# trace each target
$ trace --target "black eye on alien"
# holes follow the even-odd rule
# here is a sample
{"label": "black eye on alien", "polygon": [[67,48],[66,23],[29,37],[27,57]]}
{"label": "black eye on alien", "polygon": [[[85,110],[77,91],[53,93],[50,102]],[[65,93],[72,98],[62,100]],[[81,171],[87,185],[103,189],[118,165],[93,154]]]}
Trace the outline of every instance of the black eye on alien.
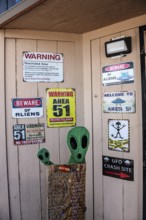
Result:
{"label": "black eye on alien", "polygon": [[45,156],[48,157],[49,157],[49,153],[47,152],[45,152]]}
{"label": "black eye on alien", "polygon": [[71,137],[70,140],[70,144],[73,150],[74,148],[74,150],[77,149],[77,143],[74,137]]}
{"label": "black eye on alien", "polygon": [[43,160],[43,156],[41,155],[38,156],[40,160]]}
{"label": "black eye on alien", "polygon": [[87,136],[85,134],[82,138],[82,148],[86,148],[87,146]]}

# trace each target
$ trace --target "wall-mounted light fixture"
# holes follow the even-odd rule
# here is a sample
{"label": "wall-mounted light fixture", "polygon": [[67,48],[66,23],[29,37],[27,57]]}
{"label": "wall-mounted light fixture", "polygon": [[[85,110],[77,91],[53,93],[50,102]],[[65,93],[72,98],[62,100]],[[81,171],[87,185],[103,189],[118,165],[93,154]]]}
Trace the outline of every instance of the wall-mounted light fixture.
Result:
{"label": "wall-mounted light fixture", "polygon": [[109,40],[111,41],[105,42],[105,52],[107,57],[123,56],[129,53],[131,53],[132,49],[131,44],[131,37],[121,37],[123,38],[119,38],[112,40],[113,39]]}

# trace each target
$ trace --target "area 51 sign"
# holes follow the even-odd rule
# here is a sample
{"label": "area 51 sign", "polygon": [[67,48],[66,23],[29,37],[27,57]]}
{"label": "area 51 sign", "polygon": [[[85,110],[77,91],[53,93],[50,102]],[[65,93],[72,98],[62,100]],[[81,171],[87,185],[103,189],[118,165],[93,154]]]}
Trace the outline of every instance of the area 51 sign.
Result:
{"label": "area 51 sign", "polygon": [[16,98],[12,99],[12,117],[15,118],[35,118],[42,117],[43,115],[43,109],[42,102],[42,98]]}
{"label": "area 51 sign", "polygon": [[22,145],[33,144],[37,144],[44,143],[45,141],[45,124],[43,123],[39,123],[37,124],[17,124],[13,126],[13,134],[14,144],[17,145]]}
{"label": "area 51 sign", "polygon": [[103,102],[103,112],[108,113],[114,113],[112,112],[119,113],[135,113],[136,111],[135,91],[121,91],[117,92],[110,92],[104,93]]}
{"label": "area 51 sign", "polygon": [[49,88],[46,90],[47,96],[47,127],[60,127],[75,126],[76,122],[76,112],[75,93],[75,89],[69,88]]}

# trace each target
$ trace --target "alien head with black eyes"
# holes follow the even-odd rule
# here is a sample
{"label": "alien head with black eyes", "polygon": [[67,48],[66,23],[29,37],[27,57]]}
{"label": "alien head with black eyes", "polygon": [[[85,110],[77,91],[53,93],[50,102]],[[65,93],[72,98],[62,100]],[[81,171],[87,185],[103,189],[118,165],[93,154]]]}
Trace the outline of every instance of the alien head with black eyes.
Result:
{"label": "alien head with black eyes", "polygon": [[85,158],[86,154],[89,144],[89,134],[88,130],[84,127],[76,127],[72,129],[71,129],[68,134],[67,138],[67,142],[69,149],[71,153],[70,160],[69,158],[68,164],[75,163],[85,163]]}
{"label": "alien head with black eyes", "polygon": [[[88,148],[89,144],[89,140],[90,136],[88,131],[85,127],[79,126],[72,128],[69,132],[67,136],[67,141],[68,147],[71,153],[70,159],[69,160],[67,164],[85,163],[85,158]],[[40,150],[37,155],[38,157],[42,162],[43,163],[48,166],[49,165],[53,164],[50,160],[50,155],[47,149],[44,148]]]}

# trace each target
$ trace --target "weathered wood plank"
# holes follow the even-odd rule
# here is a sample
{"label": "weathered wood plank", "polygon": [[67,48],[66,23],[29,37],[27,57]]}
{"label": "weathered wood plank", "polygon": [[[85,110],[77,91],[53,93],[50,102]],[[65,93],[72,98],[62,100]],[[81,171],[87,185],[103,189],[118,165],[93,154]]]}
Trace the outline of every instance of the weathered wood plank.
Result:
{"label": "weathered wood plank", "polygon": [[0,219],[4,220],[8,220],[10,219],[8,195],[8,177],[7,168],[8,162],[7,153],[6,136],[5,113],[5,81],[4,62],[4,44],[5,46],[4,37],[4,31],[2,30],[0,30],[0,65],[1,69],[0,80],[1,84],[0,89],[0,99],[2,104],[0,110],[0,118],[1,124],[0,141],[1,148],[0,159]]}
{"label": "weathered wood plank", "polygon": [[16,119],[12,119],[12,108],[11,99],[16,97],[16,60],[15,39],[6,39],[6,92],[6,107],[7,105],[6,111],[6,115],[7,121],[6,119],[7,133],[7,144],[8,164],[9,184],[9,194],[10,194],[9,198],[11,214],[11,220],[21,220],[21,211],[20,194],[19,169],[18,153],[19,149],[15,146],[13,144],[13,137],[12,126],[17,123]]}
{"label": "weathered wood plank", "polygon": [[[48,150],[50,154],[50,159],[53,163],[58,164],[59,162],[59,150],[58,129],[51,128],[47,128],[47,126],[45,126],[45,128],[46,142],[40,145],[40,149],[43,148],[49,149]],[[42,209],[42,220],[46,220],[48,215],[47,199],[48,191],[48,184],[47,177],[48,175],[47,168],[44,164],[40,163],[40,168],[41,174],[40,172],[41,182],[41,197],[42,205],[41,203]],[[46,108],[46,89],[48,88],[57,87],[57,83],[38,83],[38,95],[39,97],[43,97],[44,115],[44,117],[39,119],[39,122],[42,123],[47,123]],[[57,42],[55,41],[50,41],[38,40],[37,43],[37,51],[40,52],[56,53],[57,51]]]}
{"label": "weathered wood plank", "polygon": [[[19,146],[18,157],[19,163],[20,181],[21,205],[22,219],[25,220],[33,220],[31,219],[40,220],[41,218],[41,208],[40,185],[40,176],[39,172],[40,172],[39,162],[37,158],[38,146],[37,144],[33,144],[31,145],[27,145]],[[38,90],[37,83],[31,83],[23,82],[22,65],[22,52],[25,51],[30,51],[35,52],[36,50],[36,41],[34,40],[21,40],[21,39],[16,41],[16,62],[17,74],[16,78],[17,84],[17,90],[16,94],[18,98],[29,98],[38,97],[38,93],[37,92]],[[29,124],[38,123],[38,119],[37,118],[34,118],[30,119],[19,119],[18,122],[20,124]]]}

